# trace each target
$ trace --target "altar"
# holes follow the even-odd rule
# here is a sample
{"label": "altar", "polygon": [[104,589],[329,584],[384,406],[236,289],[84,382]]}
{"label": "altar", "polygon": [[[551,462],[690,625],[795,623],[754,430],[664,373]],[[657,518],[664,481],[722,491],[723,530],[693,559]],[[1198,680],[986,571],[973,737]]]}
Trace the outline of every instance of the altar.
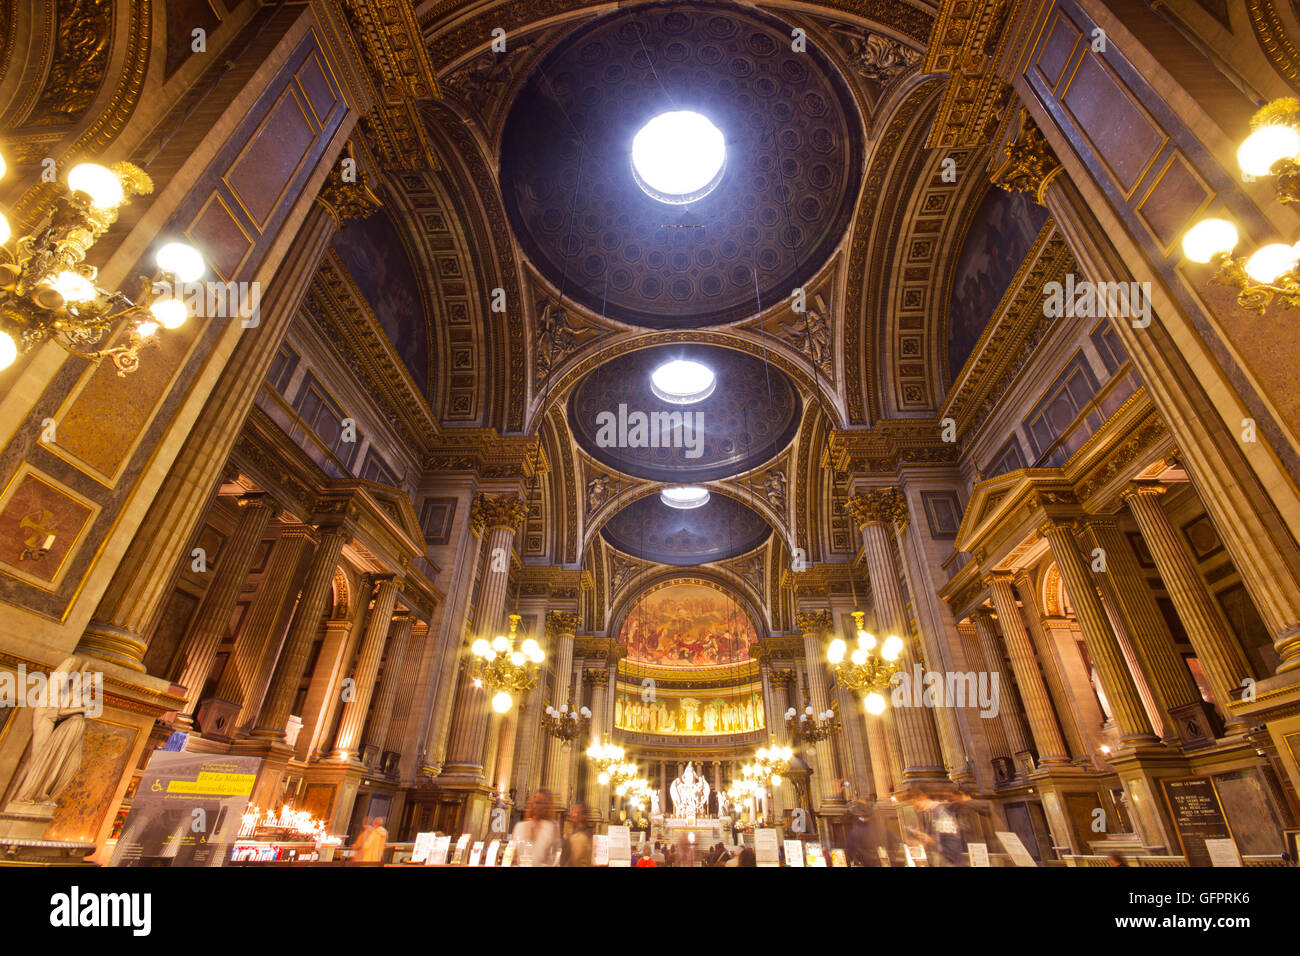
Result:
{"label": "altar", "polygon": [[707,848],[718,842],[725,842],[725,833],[721,820],[714,818],[700,818],[668,817],[663,820],[661,831],[665,837],[674,842],[683,836],[689,838],[692,834],[694,844],[698,847]]}

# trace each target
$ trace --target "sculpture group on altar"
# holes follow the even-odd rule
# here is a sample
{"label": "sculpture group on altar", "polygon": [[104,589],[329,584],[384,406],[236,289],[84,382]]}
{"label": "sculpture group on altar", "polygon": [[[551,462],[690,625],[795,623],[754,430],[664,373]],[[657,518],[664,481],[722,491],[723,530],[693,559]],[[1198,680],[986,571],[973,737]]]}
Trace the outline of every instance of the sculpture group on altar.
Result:
{"label": "sculpture group on altar", "polygon": [[691,820],[707,814],[710,789],[706,779],[694,771],[693,762],[689,762],[681,775],[670,784],[670,795],[672,799],[675,817]]}

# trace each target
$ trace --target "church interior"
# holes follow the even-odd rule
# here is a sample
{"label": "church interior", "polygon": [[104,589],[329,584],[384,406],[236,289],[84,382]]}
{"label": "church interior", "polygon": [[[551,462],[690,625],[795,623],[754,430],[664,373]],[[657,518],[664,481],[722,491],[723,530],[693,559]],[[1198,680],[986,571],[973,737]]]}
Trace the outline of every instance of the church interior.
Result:
{"label": "church interior", "polygon": [[0,14],[0,864],[120,867],[655,865],[1178,867],[1294,865],[1300,846],[1300,258],[1300,4],[1289,0],[14,0]]}

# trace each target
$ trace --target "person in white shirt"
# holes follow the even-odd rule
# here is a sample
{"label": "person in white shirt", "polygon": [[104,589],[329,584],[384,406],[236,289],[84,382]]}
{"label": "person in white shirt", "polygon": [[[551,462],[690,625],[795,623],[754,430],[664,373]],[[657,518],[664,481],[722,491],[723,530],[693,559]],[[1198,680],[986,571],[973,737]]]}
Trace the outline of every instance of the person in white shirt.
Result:
{"label": "person in white shirt", "polygon": [[524,819],[517,824],[511,837],[516,847],[515,861],[517,866],[555,866],[562,846],[558,824],[549,817],[552,801],[550,792],[544,789],[534,792],[529,801]]}

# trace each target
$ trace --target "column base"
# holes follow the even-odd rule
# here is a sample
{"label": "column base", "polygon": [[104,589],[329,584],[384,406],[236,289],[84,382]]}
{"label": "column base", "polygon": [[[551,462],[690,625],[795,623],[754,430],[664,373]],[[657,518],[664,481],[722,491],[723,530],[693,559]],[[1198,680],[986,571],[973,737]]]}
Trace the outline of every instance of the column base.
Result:
{"label": "column base", "polygon": [[142,673],[146,671],[143,661],[148,645],[135,634],[118,626],[93,620],[88,625],[77,646],[75,653],[109,662],[133,671]]}

